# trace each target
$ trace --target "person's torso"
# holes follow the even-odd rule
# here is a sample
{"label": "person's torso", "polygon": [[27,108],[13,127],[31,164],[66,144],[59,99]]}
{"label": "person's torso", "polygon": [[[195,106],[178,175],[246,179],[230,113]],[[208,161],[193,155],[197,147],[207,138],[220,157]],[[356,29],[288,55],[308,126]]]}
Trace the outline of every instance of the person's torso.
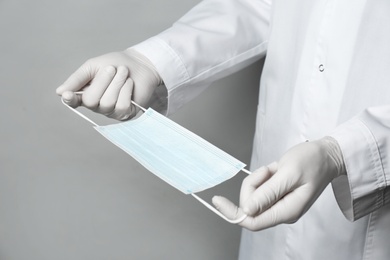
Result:
{"label": "person's torso", "polygon": [[[390,1],[384,0],[377,1],[355,0],[342,1],[332,0],[276,0],[273,4],[270,39],[260,89],[260,94],[252,163],[252,169],[268,164],[278,159],[289,147],[306,140],[318,139],[330,133],[336,126],[352,117],[368,107],[390,104]],[[284,225],[264,231],[253,233],[244,231],[240,254],[243,259],[390,259],[390,206],[386,207],[353,223],[346,220],[337,205],[332,191],[329,186],[314,205],[296,224]],[[261,258],[262,254],[269,257]]]}

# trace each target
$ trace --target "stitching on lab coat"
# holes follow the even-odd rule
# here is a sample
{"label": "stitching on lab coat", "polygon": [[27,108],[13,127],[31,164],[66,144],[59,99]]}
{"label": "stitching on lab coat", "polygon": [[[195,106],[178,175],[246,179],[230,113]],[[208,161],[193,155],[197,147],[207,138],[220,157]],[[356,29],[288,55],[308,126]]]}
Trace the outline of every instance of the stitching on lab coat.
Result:
{"label": "stitching on lab coat", "polygon": [[382,158],[386,157],[381,155],[383,154],[382,153],[379,145],[378,144],[377,140],[375,138],[376,143],[378,148],[379,158],[382,168],[384,181],[384,188],[386,188],[387,187],[389,183],[388,182],[389,180],[387,179],[386,168],[384,166]]}
{"label": "stitching on lab coat", "polygon": [[[259,110],[258,122],[256,122],[256,126],[258,126],[258,130],[257,131],[259,132],[258,137],[260,142],[263,142],[264,129],[266,124],[266,114],[260,111]],[[253,147],[253,149],[258,149],[257,153],[259,157],[260,156],[264,156],[263,155],[264,150],[263,145],[259,145],[261,146]]]}
{"label": "stitching on lab coat", "polygon": [[385,205],[388,203],[389,199],[390,188],[387,187],[384,191],[383,200],[384,200],[383,203]]}
{"label": "stitching on lab coat", "polygon": [[[203,71],[196,75],[192,77],[190,77],[186,80],[178,83],[174,86],[171,87],[170,90],[174,90],[179,87],[199,78],[200,78],[205,74],[209,72],[214,70],[214,74],[218,73],[222,71],[221,69],[217,70],[217,69],[221,67],[225,64],[230,62],[234,60],[239,61],[234,64],[239,64],[239,63],[244,61],[244,59],[238,59],[240,58],[251,52],[255,52],[256,49],[260,49],[259,54],[262,52],[266,51],[267,47],[268,41],[265,41],[248,50],[226,60],[220,63],[215,65],[207,70]],[[248,57],[252,58],[253,57],[257,55],[248,55]]]}
{"label": "stitching on lab coat", "polygon": [[[184,73],[185,71],[185,77],[187,78],[184,82],[188,81],[189,78],[190,80],[190,75],[185,65],[185,64],[180,56],[180,55],[177,54],[171,46],[162,39],[161,39],[157,36],[154,37],[149,40],[153,41],[158,44],[163,45],[163,46],[173,58],[173,60],[180,60],[180,67],[182,67],[183,71]],[[172,90],[177,87],[175,86],[170,89]],[[179,82],[178,84],[180,84]]]}
{"label": "stitching on lab coat", "polygon": [[290,225],[288,225],[286,229],[285,239],[286,241],[286,246],[283,251],[285,256],[285,259],[293,259],[293,257],[291,253],[292,252],[291,247],[291,243],[288,242],[291,241],[291,233],[293,232],[292,230],[292,226]]}
{"label": "stitching on lab coat", "polygon": [[[355,216],[354,208],[353,205],[353,201],[354,201],[352,192],[353,190],[352,184],[348,176],[348,172],[350,172],[349,166],[350,165],[344,162],[347,175],[346,175],[349,191],[350,195],[350,199],[349,204],[348,202],[350,208],[342,208],[341,206],[341,209],[345,216],[351,221],[353,221]],[[342,153],[343,161],[345,162],[345,157],[343,151]],[[348,212],[352,212],[352,216],[347,216],[349,215]],[[337,200],[337,195],[336,198]],[[340,207],[340,204],[339,205]]]}
{"label": "stitching on lab coat", "polygon": [[[369,128],[363,121],[358,119],[361,123],[361,125],[368,131],[363,131],[363,134],[367,134],[366,138],[368,146],[372,156],[370,156],[374,165],[374,172],[375,172],[377,176],[376,181],[377,179],[377,188],[381,190],[385,188],[387,183],[386,178],[386,174],[385,174],[380,151],[379,146],[374,134],[373,134]],[[383,182],[385,183],[380,183]]]}
{"label": "stitching on lab coat", "polygon": [[259,55],[267,50],[268,41],[265,41],[251,48],[228,59],[206,70],[201,72],[195,76],[191,77],[180,55],[167,43],[162,39],[158,38],[158,36],[154,37],[150,38],[150,40],[163,47],[168,53],[168,54],[172,56],[174,60],[180,60],[180,66],[185,74],[185,79],[184,79],[169,87],[167,87],[168,92],[172,92],[178,88],[184,85],[189,83],[194,80],[201,77],[205,74],[211,71],[215,70],[213,74],[218,73],[222,71],[221,69],[217,70],[216,69],[221,67],[225,64],[234,60],[238,61],[234,64],[238,64],[245,60],[240,57],[249,57],[249,59],[257,55],[247,55],[248,53],[252,53],[259,49],[258,53]]}
{"label": "stitching on lab coat", "polygon": [[[382,185],[378,185],[379,187],[379,189],[384,189],[386,188],[388,183],[386,174],[384,165],[383,164],[382,155],[380,147],[378,144],[377,140],[376,140],[375,136],[373,137],[376,145],[378,156],[378,162],[380,165],[381,171],[379,171],[384,173],[382,175],[384,184]],[[383,202],[381,206],[384,205],[384,200],[383,198]],[[384,194],[383,195],[384,197]]]}
{"label": "stitching on lab coat", "polygon": [[366,236],[364,246],[363,252],[363,256],[362,260],[368,260],[372,259],[373,243],[375,226],[377,218],[378,212],[379,211],[375,211],[371,213],[369,218]]}
{"label": "stitching on lab coat", "polygon": [[[373,199],[375,198],[375,210],[384,204],[379,206],[382,200],[381,194],[382,190],[379,190],[381,186],[378,183],[381,178],[383,181],[383,176],[380,176],[380,169],[378,172],[378,166],[376,162],[378,160],[374,158],[379,156],[378,151],[376,148],[376,141],[372,133],[365,123],[356,117],[355,120],[350,122],[356,125],[355,129],[361,133],[364,138],[367,145],[368,150],[370,153],[369,159],[371,164],[375,166],[373,170],[376,175],[376,190],[372,196],[374,196]],[[356,186],[353,183],[349,177],[348,179],[350,188],[352,203],[352,212],[353,216],[351,217],[355,220],[363,216],[361,211],[357,212],[358,209],[357,206],[360,200],[370,194],[361,194],[358,198],[355,190]],[[347,174],[348,172],[348,164],[346,163]]]}
{"label": "stitching on lab coat", "polygon": [[320,24],[318,28],[318,32],[315,43],[316,48],[312,58],[312,66],[311,73],[308,84],[304,88],[305,94],[307,97],[304,101],[303,105],[305,108],[303,114],[301,125],[301,136],[305,139],[309,138],[310,133],[307,132],[310,128],[309,122],[311,122],[313,117],[316,116],[309,112],[313,110],[314,107],[311,103],[316,95],[316,88],[318,84],[327,84],[325,76],[323,73],[319,73],[319,64],[326,66],[327,54],[327,44],[326,40],[329,38],[328,33],[329,28],[329,23],[333,17],[334,1],[327,0],[324,7]]}

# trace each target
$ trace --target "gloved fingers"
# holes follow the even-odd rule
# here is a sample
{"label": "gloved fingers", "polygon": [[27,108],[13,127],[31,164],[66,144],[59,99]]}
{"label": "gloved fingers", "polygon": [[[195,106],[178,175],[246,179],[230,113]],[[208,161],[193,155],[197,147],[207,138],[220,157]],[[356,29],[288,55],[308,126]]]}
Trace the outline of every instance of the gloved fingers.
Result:
{"label": "gloved fingers", "polygon": [[285,174],[280,171],[278,171],[270,178],[255,190],[251,196],[247,200],[243,202],[241,206],[246,214],[253,216],[265,211],[265,210],[269,208],[282,198],[285,195],[291,191],[293,187],[294,182],[289,179],[290,174]]}
{"label": "gloved fingers", "polygon": [[298,189],[291,192],[285,196],[280,200],[273,205],[268,209],[256,216],[252,217],[247,217],[246,221],[242,222],[242,226],[253,231],[257,231],[261,230],[281,224],[290,224],[295,222],[306,212],[309,207],[310,196],[307,196],[307,191],[303,189],[302,190]]}
{"label": "gloved fingers", "polygon": [[255,192],[258,187],[268,180],[272,176],[273,172],[271,172],[268,168],[263,166],[263,167],[259,168],[246,177],[243,181],[241,186],[240,199],[240,205],[241,205]]}
{"label": "gloved fingers", "polygon": [[114,78],[116,74],[116,68],[113,66],[108,66],[99,70],[98,72],[91,82],[89,88],[85,90],[82,96],[82,104],[86,107],[94,111],[98,110],[99,103],[104,93]]}
{"label": "gloved fingers", "polygon": [[131,78],[127,78],[127,79],[124,84],[120,91],[113,113],[112,113],[106,116],[119,120],[126,120],[136,115],[136,109],[132,103],[131,103],[134,84],[133,80]]}
{"label": "gloved fingers", "polygon": [[101,98],[99,103],[99,107],[98,109],[99,113],[106,115],[111,114],[115,108],[120,92],[122,88],[125,84],[129,74],[128,68],[124,66],[119,66],[116,71],[116,73],[114,77]]}
{"label": "gloved fingers", "polygon": [[242,210],[242,209],[238,207],[232,202],[226,198],[221,196],[215,196],[212,198],[212,202],[217,209],[219,211],[226,217],[230,220],[236,220],[240,218],[245,214]]}
{"label": "gloved fingers", "polygon": [[278,168],[278,162],[275,161],[271,163],[272,164],[267,165],[268,170],[273,174],[277,172]]}
{"label": "gloved fingers", "polygon": [[93,72],[91,67],[86,63],[79,68],[60,86],[56,89],[56,94],[61,95],[66,91],[70,91],[75,92],[80,90],[84,88],[93,78],[95,76]]}
{"label": "gloved fingers", "polygon": [[159,83],[154,74],[151,75],[150,69],[145,70],[147,69],[138,66],[137,70],[134,70],[130,71],[130,77],[132,78],[134,82],[133,97],[134,102],[135,102],[141,106],[146,107],[148,102],[150,99],[155,90]]}
{"label": "gloved fingers", "polygon": [[82,101],[82,97],[79,95],[78,95],[71,91],[66,91],[62,93],[62,98],[65,103],[70,106],[74,108],[75,108],[81,105]]}

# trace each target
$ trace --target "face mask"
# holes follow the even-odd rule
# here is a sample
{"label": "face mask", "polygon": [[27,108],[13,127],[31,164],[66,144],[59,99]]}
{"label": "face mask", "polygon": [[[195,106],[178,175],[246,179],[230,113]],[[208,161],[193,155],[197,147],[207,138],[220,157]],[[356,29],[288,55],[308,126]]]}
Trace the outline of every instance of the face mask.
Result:
{"label": "face mask", "polygon": [[150,108],[146,110],[140,107],[144,112],[141,116],[135,119],[120,123],[104,126],[100,126],[95,123],[78,111],[68,106],[75,112],[96,126],[94,128],[106,138],[131,156],[151,172],[166,182],[182,192],[186,194],[190,194],[207,207],[230,223],[240,223],[246,216],[236,220],[229,220],[213,207],[198,196],[195,193],[211,188],[233,177],[241,170],[245,171],[245,164],[193,133]]}

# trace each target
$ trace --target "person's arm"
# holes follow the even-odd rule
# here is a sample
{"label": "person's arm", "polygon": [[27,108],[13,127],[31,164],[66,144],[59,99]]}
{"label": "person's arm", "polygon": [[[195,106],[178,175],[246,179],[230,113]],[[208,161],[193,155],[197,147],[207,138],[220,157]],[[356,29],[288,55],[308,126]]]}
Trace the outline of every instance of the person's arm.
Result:
{"label": "person's arm", "polygon": [[168,113],[174,112],[183,104],[192,99],[214,81],[237,71],[254,62],[264,56],[267,48],[271,8],[270,1],[262,0],[205,0],[197,5],[165,31],[131,48],[146,56],[154,65],[162,78],[168,91]]}
{"label": "person's arm", "polygon": [[[151,97],[156,97],[153,92],[159,92],[163,87],[155,88],[163,81],[168,93],[168,111],[172,112],[186,102],[193,98],[212,82],[236,71],[259,59],[266,52],[270,12],[270,4],[264,0],[204,0],[191,10],[164,32],[124,51],[111,53],[91,59],[82,66],[61,86],[57,89],[57,93],[62,96],[67,103],[73,106],[83,105],[97,112],[119,119],[125,119],[131,117],[135,111],[130,102],[132,98],[144,106],[148,106]],[[73,93],[81,90],[85,90],[82,97]]]}
{"label": "person's arm", "polygon": [[328,136],[316,141],[298,144],[285,153],[279,161],[257,170],[245,179],[242,185],[239,208],[224,197],[213,197],[213,203],[227,218],[236,219],[245,214],[249,216],[239,225],[252,230],[260,230],[284,223],[292,223],[298,220],[311,206],[329,183],[332,183],[334,192],[339,205],[347,219],[354,221],[382,207],[390,202],[390,106],[368,108],[355,117],[340,125]]}
{"label": "person's arm", "polygon": [[333,189],[338,203],[344,214],[349,220],[353,221],[362,217],[390,202],[390,106],[370,107],[355,117],[336,128],[332,135],[337,141],[342,151],[344,161],[347,174],[336,179],[332,183]]}

